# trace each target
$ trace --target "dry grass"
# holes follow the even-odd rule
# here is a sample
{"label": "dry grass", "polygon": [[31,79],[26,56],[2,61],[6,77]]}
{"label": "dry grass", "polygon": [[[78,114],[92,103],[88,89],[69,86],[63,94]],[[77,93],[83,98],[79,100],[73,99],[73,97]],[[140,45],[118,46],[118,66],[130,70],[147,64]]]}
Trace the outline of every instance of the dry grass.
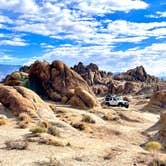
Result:
{"label": "dry grass", "polygon": [[44,128],[48,128],[50,126],[50,122],[48,120],[44,120],[40,122],[39,123],[38,125]]}
{"label": "dry grass", "polygon": [[111,121],[113,118],[112,114],[108,113],[104,115],[103,115],[102,119],[104,120]]}
{"label": "dry grass", "polygon": [[0,121],[0,126],[5,125],[7,124],[8,120],[3,118],[1,118]]}
{"label": "dry grass", "polygon": [[26,113],[20,113],[19,116],[19,120],[22,121],[31,122],[32,120],[30,116]]}
{"label": "dry grass", "polygon": [[55,126],[50,126],[47,131],[47,133],[52,135],[55,136],[60,136],[60,132],[58,128]]}
{"label": "dry grass", "polygon": [[89,115],[83,114],[82,117],[82,121],[84,122],[91,123],[95,123],[95,120],[91,117]]}
{"label": "dry grass", "polygon": [[43,133],[47,132],[47,129],[38,125],[37,126],[29,130],[34,134],[39,133]]}
{"label": "dry grass", "polygon": [[81,131],[92,132],[92,131],[91,127],[87,124],[82,122],[73,122],[75,123],[71,123],[72,127],[73,127]]}
{"label": "dry grass", "polygon": [[66,146],[71,144],[67,141],[67,140],[55,137],[51,135],[47,134],[43,135],[42,134],[39,140],[39,143],[50,145],[57,146]]}
{"label": "dry grass", "polygon": [[29,126],[29,122],[27,121],[21,121],[17,123],[19,124],[18,125],[19,127],[24,129],[28,127]]}

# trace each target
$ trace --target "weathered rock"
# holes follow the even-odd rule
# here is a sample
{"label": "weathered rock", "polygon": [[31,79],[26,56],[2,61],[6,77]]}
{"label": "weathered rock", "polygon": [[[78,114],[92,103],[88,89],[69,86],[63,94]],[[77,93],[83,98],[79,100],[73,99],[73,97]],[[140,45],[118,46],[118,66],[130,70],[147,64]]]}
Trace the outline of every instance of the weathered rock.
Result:
{"label": "weathered rock", "polygon": [[156,106],[154,107],[166,108],[166,91],[159,91],[155,93],[154,93],[151,98],[148,105],[149,107],[153,107]]}
{"label": "weathered rock", "polygon": [[19,70],[20,72],[29,73],[30,66],[24,65],[26,66],[22,66]]}
{"label": "weathered rock", "polygon": [[17,150],[23,150],[27,149],[29,144],[28,143],[26,140],[19,139],[17,140],[10,140],[5,142],[6,148],[10,150],[16,149]]}
{"label": "weathered rock", "polygon": [[13,114],[18,115],[21,113],[25,112],[31,116],[32,117],[44,117],[45,115],[46,119],[49,115],[50,117],[54,114],[53,113],[49,106],[36,94],[32,91],[26,88],[19,86],[12,86],[14,87],[8,86],[0,85],[0,102],[6,107],[10,109],[13,113]]}
{"label": "weathered rock", "polygon": [[162,127],[166,129],[166,111],[162,111],[160,114],[160,122],[162,123]]}
{"label": "weathered rock", "polygon": [[92,63],[88,64],[90,65],[84,66],[85,65],[81,62],[79,62],[77,66],[76,64],[72,69],[74,70],[81,75],[88,84],[92,86],[93,85],[100,84],[104,84],[110,80],[112,76],[112,73],[107,73],[103,71],[100,71],[97,65]]}
{"label": "weathered rock", "polygon": [[76,87],[80,86],[81,87],[87,91],[92,94],[92,92],[90,88],[84,79],[77,73],[71,69],[61,61],[53,61],[51,65],[49,63],[45,62],[40,62],[38,61],[31,65],[31,67],[29,73],[30,80],[31,86],[34,86],[34,88],[33,88],[37,93],[46,95],[48,97],[53,100],[60,101],[63,96],[70,96],[70,97],[74,95],[72,93]]}
{"label": "weathered rock", "polygon": [[29,77],[28,73],[20,72],[13,72],[12,74],[7,76],[3,81],[3,82],[5,85],[14,86],[23,86],[28,87],[29,85]]}
{"label": "weathered rock", "polygon": [[147,82],[151,83],[149,82],[157,82],[162,81],[156,77],[150,75],[146,73],[146,72],[143,66],[139,66],[133,69],[129,70],[126,72],[119,74],[115,75],[114,78],[115,80],[119,80],[132,81],[136,81]]}
{"label": "weathered rock", "polygon": [[71,99],[69,102],[72,106],[76,107],[85,108],[95,108],[93,107],[97,106],[97,99],[87,91],[79,87],[75,89],[75,94]]}

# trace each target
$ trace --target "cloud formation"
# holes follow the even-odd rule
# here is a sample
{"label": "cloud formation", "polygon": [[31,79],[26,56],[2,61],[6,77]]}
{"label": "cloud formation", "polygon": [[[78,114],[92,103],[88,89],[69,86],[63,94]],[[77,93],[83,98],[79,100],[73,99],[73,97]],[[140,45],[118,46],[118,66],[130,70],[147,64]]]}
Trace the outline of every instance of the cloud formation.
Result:
{"label": "cloud formation", "polygon": [[[71,65],[79,61],[97,63],[103,69],[118,72],[139,65],[144,65],[147,69],[149,73],[159,75],[165,71],[165,63],[164,65],[166,48],[165,44],[166,32],[166,22],[164,19],[166,16],[165,12],[158,9],[154,12],[147,15],[136,16],[131,12],[149,10],[153,6],[142,0],[89,0],[72,0],[68,1],[50,0],[15,0],[9,1],[5,0],[1,0],[0,7],[0,29],[4,31],[0,33],[0,52],[2,47],[10,46],[15,50],[15,46],[24,48],[28,47],[32,50],[37,50],[36,54],[30,55],[30,58],[21,58],[20,63],[28,61],[31,62],[37,59],[48,60],[60,59]],[[151,22],[150,19],[156,19]],[[159,64],[160,68],[157,67]],[[157,19],[162,18],[162,20]]]}

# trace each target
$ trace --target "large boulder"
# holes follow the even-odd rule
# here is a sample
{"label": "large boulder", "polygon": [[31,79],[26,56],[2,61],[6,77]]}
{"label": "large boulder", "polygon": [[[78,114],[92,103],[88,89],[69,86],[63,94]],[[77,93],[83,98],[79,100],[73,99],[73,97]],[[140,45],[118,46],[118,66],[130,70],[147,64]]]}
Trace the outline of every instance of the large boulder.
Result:
{"label": "large boulder", "polygon": [[91,94],[93,94],[90,88],[85,80],[77,73],[68,67],[67,65],[60,61],[53,61],[52,64],[47,63],[49,62],[44,62],[36,61],[35,63],[31,65],[31,67],[29,71],[30,84],[33,90],[35,90],[38,94],[42,94],[48,97],[53,100],[58,101],[59,101],[63,98],[62,97],[67,95],[77,87],[79,86]]}
{"label": "large boulder", "polygon": [[156,113],[160,113],[164,111],[166,111],[166,91],[157,91],[159,92],[155,92],[151,97],[148,103],[143,109],[144,110]]}
{"label": "large boulder", "polygon": [[97,99],[87,91],[80,87],[77,87],[75,90],[74,96],[69,100],[69,104],[73,105],[72,106],[86,109],[87,108],[95,108],[93,107],[97,106]]}
{"label": "large boulder", "polygon": [[159,91],[153,94],[150,100],[148,105],[149,107],[153,107],[166,108],[166,91],[165,90],[163,91]]}
{"label": "large boulder", "polygon": [[21,113],[26,113],[30,115],[32,117],[42,117],[44,116],[49,117],[47,116],[53,117],[53,113],[51,109],[37,94],[30,90],[21,86],[10,86],[0,85],[0,103],[1,103],[6,107],[11,110],[14,115],[18,115]]}

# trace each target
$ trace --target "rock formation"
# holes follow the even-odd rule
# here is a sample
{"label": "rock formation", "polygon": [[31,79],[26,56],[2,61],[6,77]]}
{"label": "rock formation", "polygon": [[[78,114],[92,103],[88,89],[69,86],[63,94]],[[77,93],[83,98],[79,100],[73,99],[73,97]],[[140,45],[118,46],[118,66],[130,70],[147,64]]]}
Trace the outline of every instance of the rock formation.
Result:
{"label": "rock formation", "polygon": [[35,63],[31,65],[31,67],[29,71],[29,75],[30,83],[31,87],[39,94],[43,94],[50,98],[51,99],[56,101],[60,101],[61,100],[63,96],[73,96],[74,89],[79,86],[80,87],[92,94],[93,94],[90,88],[86,82],[81,76],[71,69],[61,61],[53,61],[51,65],[47,62],[43,62],[37,61]]}
{"label": "rock formation", "polygon": [[158,91],[166,89],[166,83],[158,78],[147,74],[143,66],[140,66],[123,73],[119,74],[113,76],[112,73],[108,73],[103,71],[100,71],[97,65],[92,63],[86,66],[80,62],[72,68],[70,68],[61,61],[54,61],[50,64],[44,60],[44,62],[36,61],[35,63],[29,66],[23,66],[19,72],[13,73],[7,77],[4,81],[4,85],[16,86],[16,85],[28,87],[36,92],[40,95],[51,99],[57,101],[61,101],[64,103],[68,102],[74,95],[74,88],[80,87],[85,90],[93,96],[95,97],[94,94],[101,96],[105,96],[107,94],[123,95],[130,94],[145,94],[150,95]]}
{"label": "rock formation", "polygon": [[0,85],[0,103],[1,103],[6,107],[12,111],[14,115],[18,115],[21,113],[26,113],[30,115],[32,117],[39,117],[43,114],[47,114],[48,117],[50,113],[52,117],[53,112],[51,114],[52,110],[50,108],[37,94],[30,90],[21,86],[10,86]]}
{"label": "rock formation", "polygon": [[154,93],[151,98],[148,105],[150,106],[148,107],[153,107],[166,108],[166,91],[159,91],[155,93]]}
{"label": "rock formation", "polygon": [[84,66],[85,65],[81,62],[79,62],[77,66],[76,64],[72,69],[78,73],[82,76],[84,80],[86,80],[88,84],[92,86],[92,85],[97,84],[106,84],[107,81],[109,81],[112,75],[112,73],[107,73],[103,71],[100,71],[97,65],[92,63],[88,64],[90,65]]}
{"label": "rock formation", "polygon": [[114,76],[114,79],[117,80],[133,81],[138,81],[151,83],[152,82],[158,82],[161,80],[156,77],[150,75],[146,73],[146,72],[143,66],[139,66],[135,68],[127,71],[128,72],[121,73]]}

